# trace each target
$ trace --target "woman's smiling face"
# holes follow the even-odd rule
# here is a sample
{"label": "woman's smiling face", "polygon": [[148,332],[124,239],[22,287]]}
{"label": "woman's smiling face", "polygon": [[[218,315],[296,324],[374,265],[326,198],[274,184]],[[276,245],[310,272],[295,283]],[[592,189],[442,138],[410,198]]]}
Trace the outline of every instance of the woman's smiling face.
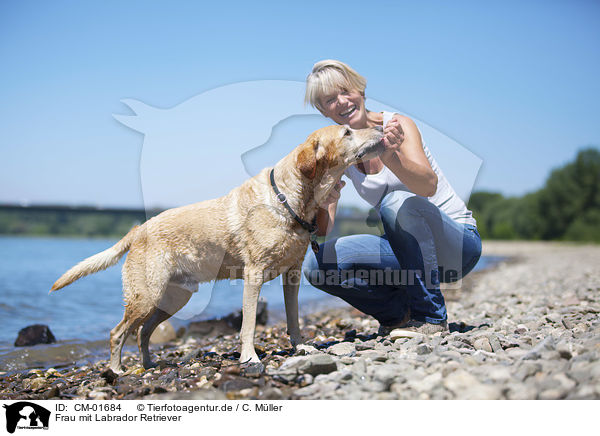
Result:
{"label": "woman's smiling face", "polygon": [[334,93],[325,95],[319,99],[323,115],[324,115],[339,124],[346,124],[353,128],[363,128],[367,127],[367,121],[364,98],[362,94],[356,90],[350,91],[342,89]]}

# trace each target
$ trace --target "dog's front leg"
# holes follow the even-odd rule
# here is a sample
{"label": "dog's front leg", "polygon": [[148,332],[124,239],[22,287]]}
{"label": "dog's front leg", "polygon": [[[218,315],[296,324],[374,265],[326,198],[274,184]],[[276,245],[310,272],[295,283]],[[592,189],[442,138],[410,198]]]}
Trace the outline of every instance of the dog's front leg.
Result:
{"label": "dog's front leg", "polygon": [[292,268],[282,275],[283,282],[284,298],[288,331],[292,345],[294,348],[303,342],[300,331],[298,313],[298,294],[301,275],[300,269]]}
{"label": "dog's front leg", "polygon": [[246,272],[244,279],[243,306],[242,309],[242,323],[240,335],[241,343],[241,350],[240,363],[261,363],[254,348],[254,335],[255,331],[257,306],[260,290],[264,280],[262,271],[251,270]]}

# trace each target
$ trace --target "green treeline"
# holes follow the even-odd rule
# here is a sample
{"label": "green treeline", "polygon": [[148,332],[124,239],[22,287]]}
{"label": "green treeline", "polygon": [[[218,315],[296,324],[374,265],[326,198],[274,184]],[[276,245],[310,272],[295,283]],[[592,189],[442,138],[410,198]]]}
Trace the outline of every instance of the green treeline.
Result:
{"label": "green treeline", "polygon": [[578,152],[574,161],[552,171],[547,180],[544,187],[537,191],[520,197],[505,197],[498,193],[488,192],[476,192],[471,195],[469,206],[477,220],[478,228],[482,238],[497,239],[556,240],[600,242],[600,150],[593,148],[588,148]]}
{"label": "green treeline", "polygon": [[17,209],[12,208],[8,209],[0,208],[0,234],[45,236],[43,235],[64,236],[95,237],[122,237],[136,224],[145,221],[145,215],[141,213],[109,213],[98,211],[79,211],[31,210],[27,208]]}

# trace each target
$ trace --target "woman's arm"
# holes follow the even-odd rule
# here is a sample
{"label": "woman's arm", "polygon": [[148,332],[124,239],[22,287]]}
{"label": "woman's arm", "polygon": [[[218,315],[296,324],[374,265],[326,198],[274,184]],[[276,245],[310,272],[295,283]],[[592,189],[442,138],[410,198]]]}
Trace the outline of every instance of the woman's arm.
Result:
{"label": "woman's arm", "polygon": [[437,189],[437,176],[431,167],[423,149],[421,135],[416,125],[410,118],[395,114],[384,129],[384,144],[386,149],[381,156],[382,161],[411,191],[420,196],[429,197],[433,196]]}
{"label": "woman's arm", "polygon": [[317,236],[326,236],[333,228],[335,220],[335,216],[337,208],[337,204],[340,197],[340,191],[345,185],[345,181],[340,181],[335,186],[325,203],[324,202],[318,210],[316,222],[318,228],[317,232]]}

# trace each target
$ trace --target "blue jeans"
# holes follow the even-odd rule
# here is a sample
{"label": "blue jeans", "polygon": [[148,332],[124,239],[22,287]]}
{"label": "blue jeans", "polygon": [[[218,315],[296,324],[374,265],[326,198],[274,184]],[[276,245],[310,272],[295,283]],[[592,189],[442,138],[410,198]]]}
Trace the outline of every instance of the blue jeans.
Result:
{"label": "blue jeans", "polygon": [[384,197],[380,204],[379,211],[385,234],[381,236],[369,235],[355,235],[338,238],[321,244],[318,254],[309,251],[303,266],[304,275],[312,285],[328,293],[341,298],[359,310],[374,317],[383,325],[393,325],[402,321],[410,308],[411,319],[438,324],[447,320],[445,301],[440,289],[440,282],[450,283],[459,280],[472,270],[481,256],[481,239],[475,226],[458,223],[425,198],[406,191],[393,191]]}

